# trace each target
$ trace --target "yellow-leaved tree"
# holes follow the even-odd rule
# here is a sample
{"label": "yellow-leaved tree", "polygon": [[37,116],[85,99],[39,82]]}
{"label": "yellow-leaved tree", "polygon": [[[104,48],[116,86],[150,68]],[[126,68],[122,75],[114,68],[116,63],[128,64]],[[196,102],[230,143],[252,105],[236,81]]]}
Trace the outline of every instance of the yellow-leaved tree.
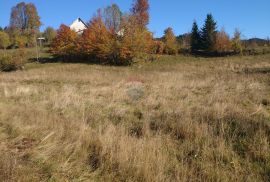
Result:
{"label": "yellow-leaved tree", "polygon": [[172,54],[177,54],[178,50],[178,47],[175,35],[174,36],[173,29],[171,27],[167,28],[164,32],[164,34],[163,41],[165,45],[164,46],[164,52],[165,54],[174,55]]}
{"label": "yellow-leaved tree", "polygon": [[63,24],[62,24],[57,32],[57,34],[53,41],[51,46],[52,50],[52,53],[58,56],[60,56],[66,58],[70,58],[75,55],[77,36],[77,34],[67,26]]}

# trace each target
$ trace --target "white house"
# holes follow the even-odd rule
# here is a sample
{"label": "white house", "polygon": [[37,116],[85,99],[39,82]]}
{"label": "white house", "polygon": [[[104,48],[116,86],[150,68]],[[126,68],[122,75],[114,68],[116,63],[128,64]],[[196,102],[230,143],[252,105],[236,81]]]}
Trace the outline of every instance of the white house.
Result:
{"label": "white house", "polygon": [[82,34],[85,29],[87,29],[88,26],[87,25],[81,18],[77,18],[70,26],[70,29],[75,31],[76,33],[81,34]]}
{"label": "white house", "polygon": [[[71,30],[72,30],[79,34],[82,34],[84,30],[88,28],[88,25],[80,18],[78,18],[69,26]],[[125,33],[124,29],[119,30],[116,34],[117,34],[117,36],[123,37],[124,35],[124,31]]]}

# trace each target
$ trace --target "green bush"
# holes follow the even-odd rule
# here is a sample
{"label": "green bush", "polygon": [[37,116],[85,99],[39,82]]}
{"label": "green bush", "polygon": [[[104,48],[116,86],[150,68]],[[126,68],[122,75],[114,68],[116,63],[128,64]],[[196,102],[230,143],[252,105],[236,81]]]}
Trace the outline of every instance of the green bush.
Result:
{"label": "green bush", "polygon": [[0,71],[6,71],[4,72],[14,71],[20,69],[22,69],[25,62],[25,54],[23,50],[19,50],[14,53],[10,54],[5,54],[7,55],[0,56]]}

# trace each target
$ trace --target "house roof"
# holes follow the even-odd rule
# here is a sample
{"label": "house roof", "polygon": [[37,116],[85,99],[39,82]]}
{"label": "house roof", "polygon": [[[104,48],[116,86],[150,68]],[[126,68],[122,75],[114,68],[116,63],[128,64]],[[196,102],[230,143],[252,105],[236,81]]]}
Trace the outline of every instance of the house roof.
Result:
{"label": "house roof", "polygon": [[88,28],[88,26],[81,18],[77,18],[70,26],[71,29],[78,33],[82,32],[83,31]]}
{"label": "house roof", "polygon": [[78,21],[82,22],[85,26],[87,29],[88,27],[88,25],[80,18],[78,18]]}

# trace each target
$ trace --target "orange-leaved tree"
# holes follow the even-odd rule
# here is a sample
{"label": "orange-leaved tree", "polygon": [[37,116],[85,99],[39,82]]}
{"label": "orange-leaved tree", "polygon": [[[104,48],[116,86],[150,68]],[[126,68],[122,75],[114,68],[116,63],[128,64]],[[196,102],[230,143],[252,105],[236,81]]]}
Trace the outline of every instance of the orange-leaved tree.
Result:
{"label": "orange-leaved tree", "polygon": [[232,47],[229,35],[226,33],[224,28],[222,28],[221,31],[218,32],[216,36],[215,47],[216,51],[221,53],[225,53],[231,51]]}
{"label": "orange-leaved tree", "polygon": [[52,50],[52,54],[53,53],[58,56],[65,57],[65,58],[73,56],[76,54],[76,48],[77,34],[67,26],[63,24],[62,24],[58,30],[57,29],[57,34],[53,41],[51,46]]}
{"label": "orange-leaved tree", "polygon": [[89,26],[83,33],[82,36],[82,52],[89,58],[93,58],[97,59],[101,61],[112,61],[114,58],[114,49],[115,49],[114,45],[115,41],[115,37],[113,33],[107,29],[102,19],[100,12],[97,13],[99,14],[91,19]]}
{"label": "orange-leaved tree", "polygon": [[165,45],[164,48],[164,53],[167,54],[171,54],[169,55],[176,54],[177,54],[178,50],[178,47],[175,35],[174,36],[173,29],[170,27],[168,28],[164,31],[164,35],[163,40]]}
{"label": "orange-leaved tree", "polygon": [[164,50],[164,43],[161,41],[154,41],[154,47],[155,45],[154,49],[154,53],[157,54],[163,54]]}
{"label": "orange-leaved tree", "polygon": [[146,29],[142,29],[140,25],[135,23],[137,22],[136,17],[135,17],[131,15],[127,17],[126,17],[122,20],[122,24],[123,36],[121,36],[120,41],[120,58],[124,60],[127,60],[132,61],[132,59],[142,53],[152,53],[153,45],[154,45],[153,36],[151,32],[150,32]]}
{"label": "orange-leaved tree", "polygon": [[134,0],[132,9],[131,10],[132,14],[136,19],[137,24],[142,28],[146,28],[147,24],[148,26],[149,20],[149,4],[148,0]]}

